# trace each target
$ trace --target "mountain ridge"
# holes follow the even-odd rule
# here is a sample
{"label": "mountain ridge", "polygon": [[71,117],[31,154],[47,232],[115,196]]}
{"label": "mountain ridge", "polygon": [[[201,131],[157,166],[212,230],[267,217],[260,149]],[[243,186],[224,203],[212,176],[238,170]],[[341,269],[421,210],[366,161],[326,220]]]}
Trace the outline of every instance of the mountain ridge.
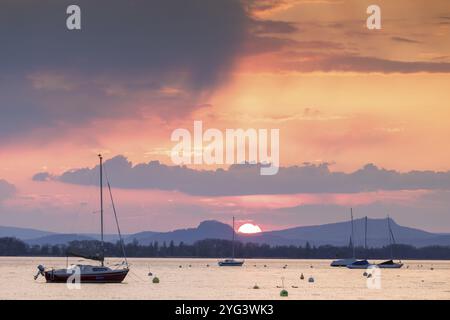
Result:
{"label": "mountain ridge", "polygon": [[[306,245],[306,243],[317,246],[324,245],[345,246],[349,244],[351,232],[351,221],[342,221],[326,224],[294,227],[281,230],[268,231],[256,234],[236,234],[236,241],[275,245]],[[176,245],[181,242],[191,244],[197,241],[207,239],[222,239],[229,240],[232,236],[232,226],[215,220],[204,220],[196,227],[187,228],[164,232],[144,231],[123,236],[125,242],[129,243],[135,241],[141,244],[147,244],[158,241],[160,243],[173,241]],[[51,245],[64,244],[76,240],[98,240],[100,235],[92,234],[69,234],[43,231],[28,228],[0,227],[0,237],[10,236],[22,240],[31,245]],[[418,247],[434,245],[450,246],[450,234],[434,233],[400,225],[390,218],[391,226],[396,243],[412,245]],[[389,244],[389,237],[387,223],[387,219],[368,219],[367,238],[368,247],[381,247]],[[364,218],[353,220],[354,230],[354,237],[353,242],[358,246],[364,246],[364,238],[365,222]],[[105,241],[114,242],[118,240],[118,236],[106,234]]]}

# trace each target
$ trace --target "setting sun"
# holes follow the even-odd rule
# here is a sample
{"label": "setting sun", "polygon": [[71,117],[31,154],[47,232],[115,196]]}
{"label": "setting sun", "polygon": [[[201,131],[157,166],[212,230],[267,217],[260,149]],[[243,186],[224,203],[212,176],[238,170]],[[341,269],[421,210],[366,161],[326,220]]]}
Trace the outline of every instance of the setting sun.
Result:
{"label": "setting sun", "polygon": [[256,225],[250,223],[246,223],[246,224],[241,225],[238,230],[239,233],[252,234],[256,233],[260,233],[262,231],[260,227]]}

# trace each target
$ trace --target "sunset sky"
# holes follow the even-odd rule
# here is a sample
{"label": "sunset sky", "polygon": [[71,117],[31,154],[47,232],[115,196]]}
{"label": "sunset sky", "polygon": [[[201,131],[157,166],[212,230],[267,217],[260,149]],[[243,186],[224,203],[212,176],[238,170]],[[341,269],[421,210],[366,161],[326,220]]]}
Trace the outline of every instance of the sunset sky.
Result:
{"label": "sunset sky", "polygon": [[[148,230],[163,231],[195,226],[203,220],[213,219],[229,223],[234,214],[239,224],[251,222],[266,230],[347,220],[352,206],[356,217],[384,217],[388,214],[400,224],[436,232],[450,232],[450,2],[446,0],[214,0],[109,0],[91,1],[31,0],[2,0],[0,11],[0,225],[26,227],[65,232],[98,232],[97,153],[104,155],[124,233]],[[204,128],[280,129],[280,171],[278,175],[264,178],[259,176],[251,165],[218,167],[205,165],[175,169],[170,157],[172,131],[178,128],[193,130],[194,120],[202,120]],[[78,4],[82,11],[82,30],[68,31],[66,27],[66,9],[69,4]],[[368,30],[366,8],[372,4],[380,5],[382,15],[382,30]],[[107,204],[108,233],[115,231],[109,204]]]}

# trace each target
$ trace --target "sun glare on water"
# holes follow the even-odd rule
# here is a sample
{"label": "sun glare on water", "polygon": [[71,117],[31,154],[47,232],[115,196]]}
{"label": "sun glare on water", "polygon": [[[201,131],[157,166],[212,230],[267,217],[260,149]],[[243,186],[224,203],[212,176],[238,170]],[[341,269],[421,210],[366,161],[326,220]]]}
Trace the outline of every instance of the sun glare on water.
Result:
{"label": "sun glare on water", "polygon": [[252,234],[256,233],[260,233],[262,231],[260,227],[256,225],[250,223],[246,223],[246,224],[241,225],[238,230],[239,233]]}

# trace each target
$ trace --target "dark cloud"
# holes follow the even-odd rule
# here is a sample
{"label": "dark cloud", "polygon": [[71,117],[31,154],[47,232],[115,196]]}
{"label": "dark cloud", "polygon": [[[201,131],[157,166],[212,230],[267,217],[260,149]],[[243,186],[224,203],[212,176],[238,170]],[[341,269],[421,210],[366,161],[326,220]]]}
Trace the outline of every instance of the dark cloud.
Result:
{"label": "dark cloud", "polygon": [[[382,169],[370,164],[352,173],[334,172],[329,170],[328,164],[315,165],[306,163],[302,166],[282,167],[276,176],[260,176],[260,165],[245,164],[241,165],[233,165],[227,170],[196,170],[178,166],[168,166],[155,161],[134,166],[124,156],[118,156],[107,161],[105,165],[113,185],[121,188],[176,190],[192,195],[221,196],[260,194],[330,193],[352,193],[382,190],[418,190],[422,189],[439,190],[450,190],[450,172],[414,171],[403,173],[391,170]],[[98,167],[91,169],[87,168],[68,171],[55,179],[67,183],[86,185],[93,184],[97,181]]]}
{"label": "dark cloud", "polygon": [[267,20],[254,20],[253,22],[252,31],[256,34],[279,33],[289,34],[298,31],[297,27],[293,24],[288,22],[281,21]]}
{"label": "dark cloud", "polygon": [[290,39],[285,39],[277,37],[267,36],[259,36],[261,37],[256,37],[251,41],[248,42],[244,45],[246,53],[250,55],[255,55],[272,51],[273,52],[279,51],[284,48],[294,45],[296,46],[298,42]]}
{"label": "dark cloud", "polygon": [[[79,0],[75,3],[81,7],[82,31],[68,31],[66,27],[66,8],[74,2],[67,0],[41,0],[37,6],[34,0],[4,0],[0,12],[0,38],[2,42],[0,53],[0,93],[2,100],[0,107],[0,129],[1,139],[39,127],[55,127],[59,129],[75,124],[86,123],[97,118],[136,117],[150,114],[165,118],[182,117],[204,103],[209,94],[227,79],[237,58],[248,53],[255,53],[251,49],[257,46],[258,52],[279,48],[283,40],[274,39],[273,34],[292,33],[296,28],[287,22],[255,20],[241,1],[235,0],[132,0]],[[263,34],[272,34],[272,40],[262,38]]]}
{"label": "dark cloud", "polygon": [[[397,73],[415,73],[419,72],[438,73],[450,73],[450,63],[444,62],[430,62],[414,61],[410,62],[369,57],[352,55],[328,55],[316,54],[312,56],[309,56],[307,62],[300,62],[292,61],[283,64],[283,69],[288,70],[294,70],[302,72],[310,72],[319,71],[330,72],[334,71],[347,72],[360,72]],[[300,52],[297,58],[304,57]]]}
{"label": "dark cloud", "polygon": [[272,10],[283,6],[287,4],[289,2],[286,0],[242,0],[243,3],[249,12],[262,12]]}
{"label": "dark cloud", "polygon": [[329,41],[321,41],[315,40],[317,41],[301,41],[297,42],[298,47],[299,47],[304,50],[307,49],[323,49],[330,50],[337,49],[335,50],[341,49],[345,49],[345,46],[341,43]]}
{"label": "dark cloud", "polygon": [[0,179],[0,202],[10,197],[15,194],[16,190],[15,186],[7,182],[6,180]]}
{"label": "dark cloud", "polygon": [[[1,35],[7,49],[1,52],[2,67],[8,69],[26,68],[75,69],[94,75],[101,72],[122,74],[124,72],[140,73],[147,72],[165,73],[171,70],[185,69],[192,79],[192,86],[202,86],[218,80],[221,68],[227,68],[245,35],[246,26],[251,22],[238,1],[230,0],[207,1],[203,0],[182,1],[178,0],[157,0],[153,1],[135,0],[131,3],[125,0],[76,1],[82,11],[82,31],[68,31],[65,26],[66,7],[74,1],[44,0],[37,7],[33,0],[23,1],[2,1],[1,20]],[[219,61],[223,62],[219,65],[215,65]]]}
{"label": "dark cloud", "polygon": [[49,173],[45,172],[41,172],[36,174],[32,177],[33,182],[34,181],[48,181],[52,179],[53,178]]}

